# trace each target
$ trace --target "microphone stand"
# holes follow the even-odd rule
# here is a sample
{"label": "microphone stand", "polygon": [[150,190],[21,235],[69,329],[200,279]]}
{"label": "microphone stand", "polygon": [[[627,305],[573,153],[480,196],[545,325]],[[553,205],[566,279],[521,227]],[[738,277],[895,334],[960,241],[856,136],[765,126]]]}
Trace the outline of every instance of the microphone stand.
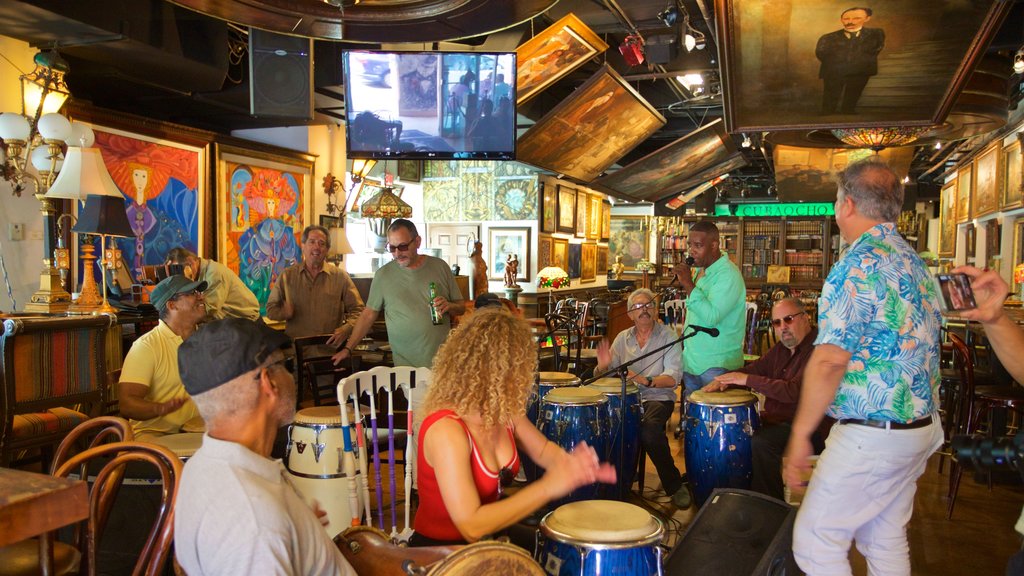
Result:
{"label": "microphone stand", "polygon": [[610,373],[617,373],[621,383],[620,388],[620,397],[622,405],[620,409],[624,412],[619,416],[618,432],[620,440],[618,459],[620,463],[624,463],[625,435],[625,420],[624,413],[627,383],[627,379],[628,367],[640,361],[655,355],[661,352],[669,349],[677,344],[681,344],[685,340],[690,338],[701,331],[693,330],[692,332],[681,336],[671,342],[617,366],[606,371],[600,376],[595,376],[583,382],[581,385],[587,385],[605,376],[604,375]]}

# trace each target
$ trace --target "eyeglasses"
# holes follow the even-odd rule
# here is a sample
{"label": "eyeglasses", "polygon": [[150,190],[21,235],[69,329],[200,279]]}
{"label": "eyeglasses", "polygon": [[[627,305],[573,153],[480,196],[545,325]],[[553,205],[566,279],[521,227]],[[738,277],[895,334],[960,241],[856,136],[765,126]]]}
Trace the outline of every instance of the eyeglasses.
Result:
{"label": "eyeglasses", "polygon": [[645,303],[637,303],[632,305],[631,310],[640,310],[653,308],[656,304],[653,302],[649,302]]}
{"label": "eyeglasses", "polygon": [[395,253],[397,251],[404,252],[409,250],[411,245],[415,240],[409,242],[403,243],[397,245],[393,245],[389,243],[386,245],[386,249],[391,253]]}
{"label": "eyeglasses", "polygon": [[795,318],[806,313],[804,312],[799,312],[799,313],[788,315],[783,317],[779,319],[772,319],[771,322],[774,327],[780,327],[784,323],[788,326],[793,322]]}
{"label": "eyeglasses", "polygon": [[196,296],[204,294],[203,292],[197,289],[193,289],[193,290],[176,294],[170,300],[176,300],[179,298],[186,296]]}

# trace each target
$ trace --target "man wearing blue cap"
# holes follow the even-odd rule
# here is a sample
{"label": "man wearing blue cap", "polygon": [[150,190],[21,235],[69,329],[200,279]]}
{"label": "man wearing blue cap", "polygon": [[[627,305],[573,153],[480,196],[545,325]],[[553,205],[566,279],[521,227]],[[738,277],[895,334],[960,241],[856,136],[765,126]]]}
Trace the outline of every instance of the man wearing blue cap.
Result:
{"label": "man wearing blue cap", "polygon": [[202,446],[184,466],[175,512],[175,537],[176,559],[190,576],[214,575],[261,574],[322,575],[355,573],[328,536],[313,510],[302,500],[288,480],[283,464],[269,457],[278,428],[294,419],[297,389],[293,378],[284,365],[284,349],[291,344],[288,337],[262,324],[242,319],[225,319],[206,324],[180,347],[178,363],[185,389],[193,397],[207,425]]}
{"label": "man wearing blue cap", "polygon": [[121,414],[130,420],[136,439],[149,439],[179,432],[182,425],[198,415],[198,411],[185,392],[178,370],[178,347],[191,336],[196,326],[206,315],[203,293],[207,286],[205,281],[192,281],[182,275],[173,275],[160,282],[151,293],[150,302],[161,315],[157,327],[138,338],[133,344],[124,361],[118,387],[118,397]]}

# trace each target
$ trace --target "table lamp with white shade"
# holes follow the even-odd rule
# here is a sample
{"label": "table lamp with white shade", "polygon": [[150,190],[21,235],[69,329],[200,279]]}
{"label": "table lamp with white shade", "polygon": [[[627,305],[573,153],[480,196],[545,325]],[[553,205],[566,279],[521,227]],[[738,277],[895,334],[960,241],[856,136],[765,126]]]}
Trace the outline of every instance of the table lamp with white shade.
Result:
{"label": "table lamp with white shade", "polygon": [[104,255],[103,260],[103,299],[102,304],[96,313],[103,314],[116,314],[116,309],[109,305],[107,298],[107,291],[106,270],[113,267],[120,258],[120,250],[115,248],[107,249],[105,245],[107,236],[123,237],[136,237],[129,223],[125,209],[125,203],[123,197],[116,197],[105,195],[89,194],[86,200],[77,223],[72,230],[80,234],[97,234],[101,236],[101,249]]}

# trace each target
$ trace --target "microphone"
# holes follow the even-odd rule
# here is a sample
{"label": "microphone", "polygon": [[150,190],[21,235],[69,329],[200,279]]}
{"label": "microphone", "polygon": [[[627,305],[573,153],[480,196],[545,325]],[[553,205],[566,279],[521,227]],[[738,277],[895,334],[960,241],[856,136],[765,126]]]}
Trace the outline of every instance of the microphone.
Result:
{"label": "microphone", "polygon": [[696,332],[702,332],[707,334],[712,337],[719,337],[719,328],[699,326],[690,324],[689,328],[693,329]]}
{"label": "microphone", "polygon": [[686,265],[691,267],[695,264],[695,260],[692,256],[688,255],[687,255],[684,261],[685,261]]}

